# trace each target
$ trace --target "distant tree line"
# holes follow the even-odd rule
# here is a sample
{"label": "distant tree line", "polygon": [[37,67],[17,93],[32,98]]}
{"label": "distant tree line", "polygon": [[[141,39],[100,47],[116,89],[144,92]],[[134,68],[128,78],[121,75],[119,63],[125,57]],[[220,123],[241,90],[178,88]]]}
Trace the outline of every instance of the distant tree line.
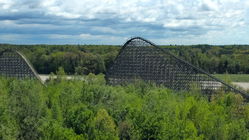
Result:
{"label": "distant tree line", "polygon": [[225,73],[238,74],[249,74],[249,45],[232,45],[222,46],[200,45],[195,45],[193,46],[162,46],[166,49],[167,49],[180,57],[196,66],[201,68],[210,73],[216,73],[221,74]]}
{"label": "distant tree line", "polygon": [[[18,45],[0,44],[0,50],[7,48],[14,48],[20,51],[25,54],[34,66],[38,73],[44,74],[55,73],[59,67],[63,67],[67,74],[84,74],[95,73],[93,74],[105,73],[107,68],[113,63],[115,58],[120,50],[121,46],[101,45]],[[210,73],[216,73],[221,74],[225,73],[238,74],[249,74],[249,45],[236,45],[218,46],[204,45],[182,46],[175,46],[172,45],[168,46],[159,46],[167,50],[198,67],[202,68]]]}

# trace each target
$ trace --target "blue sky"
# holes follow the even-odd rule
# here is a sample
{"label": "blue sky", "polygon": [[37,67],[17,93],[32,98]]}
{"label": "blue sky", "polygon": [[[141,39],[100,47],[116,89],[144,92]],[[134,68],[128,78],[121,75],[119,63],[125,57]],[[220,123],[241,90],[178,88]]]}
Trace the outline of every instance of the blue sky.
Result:
{"label": "blue sky", "polygon": [[0,0],[0,43],[25,44],[122,44],[131,37],[136,36],[140,36],[150,40],[157,44],[211,44],[215,45],[228,44],[249,44],[249,0]]}

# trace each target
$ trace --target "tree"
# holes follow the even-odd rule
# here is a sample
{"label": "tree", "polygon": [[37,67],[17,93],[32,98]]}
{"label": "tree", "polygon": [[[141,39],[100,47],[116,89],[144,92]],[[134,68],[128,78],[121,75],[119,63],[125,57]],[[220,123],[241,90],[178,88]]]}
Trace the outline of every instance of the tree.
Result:
{"label": "tree", "polygon": [[82,104],[77,104],[79,105],[72,106],[66,114],[65,117],[65,123],[68,128],[73,128],[73,129],[76,134],[80,134],[85,135],[83,136],[87,138],[91,137],[91,130],[93,129],[91,125],[92,125],[94,116],[94,113],[90,110],[88,109],[86,105]]}
{"label": "tree", "polygon": [[8,105],[10,109],[11,113],[10,113],[15,119],[19,129],[18,139],[34,139],[32,140],[39,139],[39,138],[41,134],[38,128],[41,124],[40,123],[41,118],[44,117],[45,113],[45,105],[43,101],[42,90],[42,89],[41,85],[37,84],[37,82],[31,81],[27,81],[15,80],[12,82],[10,82],[9,87],[9,99],[10,101]]}
{"label": "tree", "polygon": [[94,128],[93,135],[94,139],[103,140],[107,140],[111,139],[116,140],[118,139],[118,136],[115,123],[114,122],[105,109],[99,109],[97,113],[95,118],[94,119]]}

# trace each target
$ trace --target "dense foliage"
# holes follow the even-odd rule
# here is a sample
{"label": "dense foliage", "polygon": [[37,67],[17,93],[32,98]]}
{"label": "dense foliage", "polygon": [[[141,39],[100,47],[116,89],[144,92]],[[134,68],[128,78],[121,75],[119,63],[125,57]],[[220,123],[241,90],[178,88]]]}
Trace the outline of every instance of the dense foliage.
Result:
{"label": "dense foliage", "polygon": [[152,84],[148,84],[138,81],[134,85],[118,86],[115,87],[106,85],[103,76],[95,76],[91,74],[88,76],[84,77],[85,81],[64,81],[62,77],[51,81],[45,86],[36,81],[24,80],[17,80],[0,78],[0,139],[8,140],[21,139],[28,139],[65,140],[69,139],[73,140],[90,139],[108,140],[115,139],[130,139],[134,140],[145,139],[224,139],[247,139],[249,136],[249,104],[243,102],[243,98],[239,95],[230,93],[226,95],[222,92],[213,95],[208,102],[208,98],[200,94],[196,88],[189,92],[177,92],[160,87],[156,87]]}
{"label": "dense foliage", "polygon": [[249,46],[247,45],[232,45],[222,46],[200,45],[196,45],[194,46],[171,46],[167,47],[165,46],[163,47],[171,51],[185,60],[209,72],[210,73],[216,73],[223,74],[227,72],[227,73],[236,74],[249,74]]}
{"label": "dense foliage", "polygon": [[[0,51],[6,48],[13,48],[17,49],[25,54],[29,59],[34,66],[37,71],[42,74],[48,74],[52,72],[56,72],[59,67],[64,67],[66,74],[84,74],[93,73],[97,74],[101,73],[105,73],[107,68],[112,64],[119,51],[121,47],[120,46],[94,45],[16,45],[0,44]],[[165,49],[170,51],[181,58],[188,61],[197,66],[211,73],[217,73],[222,74],[226,73],[237,74],[249,74],[249,46],[243,45],[218,46],[202,45],[195,45],[193,46],[159,46]]]}

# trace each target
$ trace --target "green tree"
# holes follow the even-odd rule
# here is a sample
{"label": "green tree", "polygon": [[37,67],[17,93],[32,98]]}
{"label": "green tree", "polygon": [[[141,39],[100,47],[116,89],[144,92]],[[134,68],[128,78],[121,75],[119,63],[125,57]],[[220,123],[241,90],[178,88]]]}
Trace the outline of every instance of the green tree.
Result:
{"label": "green tree", "polygon": [[41,133],[39,132],[38,128],[41,124],[40,123],[41,117],[42,119],[45,115],[45,105],[43,100],[42,91],[43,91],[42,86],[33,81],[27,81],[15,80],[11,82],[10,82],[8,86],[9,86],[9,99],[10,101],[8,105],[10,109],[10,113],[15,119],[19,129],[18,139],[39,139]]}
{"label": "green tree", "polygon": [[109,116],[108,112],[104,109],[99,109],[97,113],[95,118],[94,119],[94,129],[95,127],[93,134],[94,139],[105,140],[114,139],[118,139],[118,135],[117,133],[116,126],[111,116]]}

